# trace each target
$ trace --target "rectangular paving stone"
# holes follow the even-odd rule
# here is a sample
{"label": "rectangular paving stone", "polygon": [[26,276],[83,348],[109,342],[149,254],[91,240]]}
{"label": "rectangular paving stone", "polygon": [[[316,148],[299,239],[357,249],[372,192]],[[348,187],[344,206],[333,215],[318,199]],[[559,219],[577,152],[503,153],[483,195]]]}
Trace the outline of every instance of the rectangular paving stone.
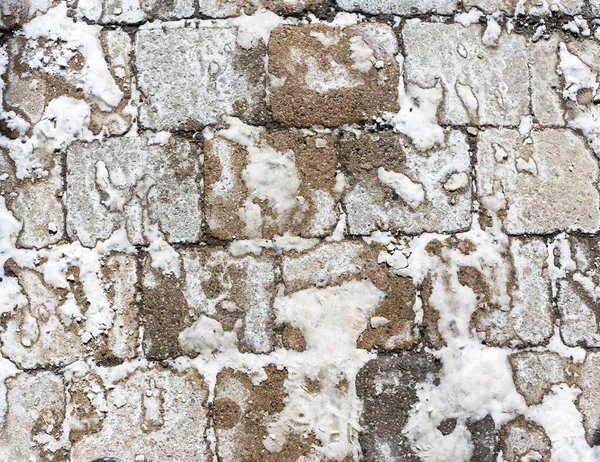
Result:
{"label": "rectangular paving stone", "polygon": [[40,460],[56,462],[68,459],[68,455],[64,447],[54,451],[48,450],[44,442],[60,438],[65,417],[66,408],[65,395],[65,388],[62,377],[47,371],[43,371],[36,373],[26,373],[22,372],[6,381],[6,399],[8,406],[7,412],[3,417],[3,424],[0,428],[0,460],[7,461],[21,461]]}
{"label": "rectangular paving stone", "polygon": [[268,46],[269,62],[270,102],[274,120],[286,126],[305,127],[316,125],[335,127],[346,124],[371,122],[374,117],[381,116],[385,111],[397,111],[398,66],[395,55],[398,51],[397,39],[389,26],[378,23],[364,23],[343,28],[324,25],[281,26],[272,31]]}
{"label": "rectangular paving stone", "polygon": [[594,348],[600,346],[600,330],[598,326],[600,304],[597,302],[594,288],[600,283],[600,275],[597,268],[600,263],[597,252],[600,241],[597,237],[573,237],[568,238],[564,251],[555,250],[555,258],[561,258],[559,265],[566,275],[558,280],[556,286],[558,294],[557,299],[558,313],[560,317],[560,327],[561,337],[566,345],[574,347]]}
{"label": "rectangular paving stone", "polygon": [[[8,64],[3,103],[5,110],[13,111],[33,126],[40,123],[37,130],[42,131],[51,139],[60,136],[46,127],[42,117],[52,101],[64,101],[67,96],[89,105],[87,120],[82,124],[96,135],[105,127],[111,135],[120,135],[131,129],[132,115],[126,108],[131,97],[132,81],[130,56],[132,45],[129,35],[121,29],[100,31],[92,26],[81,26],[77,33],[84,34],[90,42],[87,49],[77,47],[75,43],[65,42],[69,37],[65,35],[58,38],[49,34],[55,40],[48,40],[46,47],[39,48],[36,40],[29,40],[20,35],[8,39]],[[71,128],[60,123],[54,130],[68,134]],[[107,58],[98,63],[96,54],[102,54]],[[90,82],[89,73],[96,74],[96,82]],[[77,126],[79,119],[70,123]]]}
{"label": "rectangular paving stone", "polygon": [[522,15],[550,15],[559,11],[568,15],[581,14],[584,4],[584,0],[554,0],[546,2],[522,2],[518,0],[467,0],[463,2],[465,7],[475,7],[486,13],[491,14],[498,11],[512,17],[516,13]]}
{"label": "rectangular paving stone", "polygon": [[399,277],[391,274],[385,265],[380,265],[382,252],[387,253],[384,247],[376,244],[368,245],[359,241],[345,241],[337,243],[325,243],[300,254],[293,252],[284,254],[282,258],[282,275],[286,294],[315,287],[335,287],[341,283],[350,280],[368,281],[385,294],[383,299],[374,310],[369,324],[358,338],[357,347],[369,350],[377,350],[392,351],[411,347],[417,340],[415,329],[415,313],[416,293],[412,281],[408,278]]}
{"label": "rectangular paving stone", "polygon": [[559,62],[558,54],[561,37],[554,33],[549,40],[540,40],[529,45],[531,77],[532,107],[535,118],[538,123],[543,126],[565,126],[560,76],[557,73]]}
{"label": "rectangular paving stone", "polygon": [[206,125],[220,123],[224,116],[237,116],[247,123],[260,124],[266,122],[265,84],[265,47],[261,40],[248,49],[238,45],[236,27],[215,27],[201,23],[196,27],[139,30],[136,35],[135,53],[139,88],[144,96],[140,111],[140,121],[144,127],[157,130],[199,130]]}
{"label": "rectangular paving stone", "polygon": [[200,157],[198,145],[181,138],[170,138],[166,145],[152,144],[147,137],[121,137],[88,143],[80,142],[72,144],[67,153],[67,232],[71,238],[80,240],[84,246],[94,246],[97,239],[105,239],[124,224],[131,244],[147,244],[144,232],[149,225],[157,222],[169,243],[197,242],[201,234],[201,219],[200,200],[201,196]]}
{"label": "rectangular paving stone", "polygon": [[470,287],[479,295],[479,305],[472,317],[471,322],[480,339],[489,345],[519,347],[545,345],[551,338],[554,328],[554,310],[552,304],[550,275],[547,270],[548,249],[544,241],[538,238],[511,238],[505,262],[508,271],[505,290],[510,297],[510,306],[499,306],[492,302],[493,294],[490,289],[494,285],[473,268],[462,268],[458,276],[461,283]]}
{"label": "rectangular paving stone", "polygon": [[337,0],[337,5],[344,10],[361,12],[369,14],[383,14],[406,15],[412,15],[420,13],[435,13],[443,15],[447,15],[457,10],[458,4],[457,0],[410,0],[406,1],[386,0]]}
{"label": "rectangular paving stone", "polygon": [[424,232],[435,232],[446,233],[467,230],[471,223],[471,184],[469,147],[465,136],[456,130],[446,133],[446,148],[433,151],[426,156],[414,149],[406,137],[390,132],[362,133],[358,139],[353,133],[346,133],[340,141],[341,168],[346,176],[346,185],[343,201],[348,217],[348,230],[350,234],[365,235],[377,230],[414,234]]}
{"label": "rectangular paving stone", "polygon": [[184,276],[180,279],[166,278],[150,267],[148,260],[144,265],[144,273],[141,314],[144,318],[144,349],[147,355],[154,359],[173,358],[182,355],[210,357],[215,352],[230,350],[239,350],[243,352],[266,353],[272,350],[275,345],[272,305],[276,290],[275,283],[275,260],[268,255],[260,257],[250,256],[234,257],[222,248],[195,248],[180,251]]}
{"label": "rectangular paving stone", "polygon": [[279,15],[285,16],[313,11],[319,8],[325,2],[322,0],[199,0],[199,12],[204,15],[209,17],[220,18],[235,16],[243,14],[250,15],[255,13],[262,8],[269,10]]}
{"label": "rectangular paving stone", "polygon": [[287,233],[304,237],[321,237],[329,235],[338,222],[337,197],[335,193],[337,156],[335,147],[336,137],[332,134],[308,134],[297,131],[256,132],[256,136],[250,144],[245,145],[217,136],[205,142],[204,193],[207,233],[219,239],[227,240],[249,238],[269,238]]}
{"label": "rectangular paving stone", "polygon": [[479,25],[464,27],[459,24],[426,23],[418,20],[408,20],[402,29],[405,57],[404,67],[406,82],[414,83],[424,88],[432,88],[439,79],[444,89],[444,102],[440,109],[439,120],[440,124],[461,125],[519,125],[520,117],[529,114],[529,94],[528,85],[529,77],[526,39],[518,34],[501,34],[497,46],[485,46],[482,40],[483,27]]}
{"label": "rectangular paving stone", "polygon": [[408,421],[411,409],[419,400],[417,393],[420,383],[434,380],[440,373],[441,365],[433,356],[427,353],[404,352],[397,355],[381,356],[368,362],[358,373],[356,381],[357,395],[365,403],[361,418],[361,430],[359,438],[365,460],[372,461],[400,459],[412,462],[420,462],[421,458],[415,453],[408,438],[404,435],[403,430]]}
{"label": "rectangular paving stone", "polygon": [[193,17],[195,10],[195,0],[190,0],[79,0],[77,4],[77,11],[84,17],[89,20],[102,24],[134,24],[150,20],[157,19],[168,21],[177,19]]}
{"label": "rectangular paving stone", "polygon": [[130,461],[176,460],[184,462],[209,462],[212,458],[206,439],[208,423],[208,410],[207,405],[208,389],[204,380],[196,371],[191,369],[183,373],[178,373],[170,369],[156,368],[135,371],[107,389],[100,385],[92,386],[95,378],[93,374],[76,377],[76,381],[87,381],[89,385],[76,386],[70,393],[72,408],[69,417],[72,421],[91,424],[72,442],[69,461],[84,462],[107,457]]}
{"label": "rectangular paving stone", "polygon": [[508,234],[544,234],[562,230],[579,230],[592,233],[599,229],[600,219],[599,199],[597,186],[598,172],[597,160],[580,137],[570,130],[548,129],[532,132],[530,137],[520,135],[518,131],[505,129],[487,129],[479,133],[476,170],[478,198],[481,204],[493,214],[498,213]]}
{"label": "rectangular paving stone", "polygon": [[[53,288],[43,279],[44,266],[39,267],[40,272],[25,268],[19,268],[16,264],[10,265],[10,270],[17,278],[27,304],[4,315],[0,325],[0,339],[2,343],[2,354],[20,367],[30,369],[41,367],[63,366],[91,357],[100,364],[131,359],[136,356],[139,331],[138,309],[136,302],[137,266],[135,257],[116,254],[107,257],[95,281],[81,278],[81,267],[69,266],[66,271],[67,287]],[[92,327],[95,318],[101,319],[105,328],[100,335]],[[68,260],[60,264],[68,265]],[[94,330],[94,335],[90,335],[90,330]]]}

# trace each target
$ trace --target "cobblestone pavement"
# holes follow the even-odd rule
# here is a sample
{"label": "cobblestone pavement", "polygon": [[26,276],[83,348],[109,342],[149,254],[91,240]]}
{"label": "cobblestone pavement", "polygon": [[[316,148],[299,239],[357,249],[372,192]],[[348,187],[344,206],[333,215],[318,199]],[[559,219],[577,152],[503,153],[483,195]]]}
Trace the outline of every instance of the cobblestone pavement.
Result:
{"label": "cobblestone pavement", "polygon": [[245,462],[259,461],[600,462],[600,198],[598,190],[600,137],[600,0],[0,0],[0,462],[76,461]]}

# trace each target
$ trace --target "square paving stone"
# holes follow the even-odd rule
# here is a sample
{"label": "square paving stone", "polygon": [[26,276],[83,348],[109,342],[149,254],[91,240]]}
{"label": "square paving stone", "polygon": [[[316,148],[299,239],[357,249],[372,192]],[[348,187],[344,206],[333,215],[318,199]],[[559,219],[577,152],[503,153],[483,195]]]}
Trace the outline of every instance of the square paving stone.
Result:
{"label": "square paving stone", "polygon": [[266,49],[262,41],[257,42],[252,48],[246,49],[239,45],[237,39],[237,27],[216,27],[205,25],[201,22],[198,27],[138,30],[136,37],[135,51],[139,88],[144,96],[140,111],[140,121],[144,127],[157,130],[198,130],[207,125],[221,123],[223,116],[238,116],[248,123],[259,124],[266,121],[265,57]]}
{"label": "square paving stone", "polygon": [[381,116],[384,112],[397,110],[398,84],[399,73],[396,58],[398,47],[396,36],[389,26],[378,23],[365,23],[343,28],[324,25],[281,26],[272,31],[269,43],[270,102],[274,120],[286,126],[305,127],[315,125],[334,127],[346,124],[372,122],[373,117]]}
{"label": "square paving stone", "polygon": [[505,129],[487,129],[478,134],[476,171],[479,202],[492,213],[497,213],[501,220],[507,233],[515,235],[528,233],[545,234],[565,230],[592,232],[598,231],[600,224],[599,196],[597,187],[598,173],[598,161],[583,140],[571,130],[549,129],[532,132],[530,137],[521,135],[518,131]]}
{"label": "square paving stone", "polygon": [[525,38],[517,34],[501,34],[497,46],[485,46],[482,40],[483,28],[478,25],[464,27],[459,24],[424,23],[418,20],[409,20],[403,28],[402,34],[406,57],[404,65],[406,81],[427,88],[435,87],[437,81],[441,82],[444,90],[444,98],[439,117],[440,123],[454,125],[518,125],[521,117],[529,114],[529,78],[527,46]]}
{"label": "square paving stone", "polygon": [[227,241],[236,238],[269,238],[286,233],[308,237],[321,237],[329,235],[335,227],[338,220],[337,197],[334,191],[336,183],[336,163],[335,136],[331,134],[308,134],[297,131],[258,132],[252,143],[242,145],[220,136],[205,141],[204,196],[208,234]]}
{"label": "square paving stone", "polygon": [[349,234],[364,235],[377,230],[414,234],[424,232],[435,232],[446,233],[468,230],[471,224],[471,173],[469,146],[465,136],[456,130],[446,134],[446,147],[424,154],[413,148],[407,138],[391,132],[363,133],[358,137],[351,133],[345,134],[340,141],[341,168],[346,176],[346,187],[343,200],[348,217]]}

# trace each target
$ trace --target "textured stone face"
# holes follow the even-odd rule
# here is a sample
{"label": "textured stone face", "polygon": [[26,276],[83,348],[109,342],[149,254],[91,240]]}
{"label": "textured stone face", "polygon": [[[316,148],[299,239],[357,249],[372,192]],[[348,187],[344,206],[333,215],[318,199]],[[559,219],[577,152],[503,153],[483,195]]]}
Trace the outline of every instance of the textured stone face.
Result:
{"label": "textured stone face", "polygon": [[220,239],[270,237],[287,233],[298,234],[303,237],[319,237],[329,235],[338,221],[337,198],[334,192],[336,181],[336,139],[332,134],[309,135],[294,131],[279,131],[260,134],[253,142],[242,145],[218,136],[205,143],[205,202],[208,206],[206,218],[209,234]]}
{"label": "textured stone face", "polygon": [[199,5],[199,10],[201,14],[211,17],[218,18],[241,15],[243,13],[249,15],[254,13],[263,7],[280,15],[291,15],[316,10],[324,3],[323,0],[246,0],[200,0]]}
{"label": "textured stone face", "polygon": [[478,144],[477,178],[479,199],[482,205],[488,209],[503,214],[503,224],[509,234],[535,233],[544,234],[562,230],[581,230],[585,232],[597,231],[600,221],[597,184],[598,172],[597,161],[584,142],[571,131],[551,129],[531,133],[531,137],[523,136],[514,130],[490,129],[480,133]]}
{"label": "textured stone face", "polygon": [[305,127],[316,125],[335,127],[345,124],[371,122],[373,117],[381,116],[384,112],[397,110],[397,95],[398,67],[395,56],[398,50],[397,40],[390,27],[380,24],[362,24],[343,28],[321,25],[283,26],[274,30],[269,41],[270,102],[274,120],[286,126]]}
{"label": "textured stone face", "polygon": [[287,293],[315,286],[320,287],[334,286],[351,279],[367,280],[384,293],[385,297],[375,309],[366,328],[361,334],[358,340],[358,347],[368,349],[395,350],[406,347],[415,341],[414,329],[416,299],[414,288],[408,279],[391,276],[387,269],[379,265],[384,248],[380,246],[346,242],[340,243],[324,244],[301,255],[285,254],[282,261],[282,274]]}
{"label": "textured stone face", "polygon": [[163,145],[153,143],[146,138],[117,138],[103,142],[73,144],[67,154],[67,227],[69,235],[78,238],[85,246],[93,246],[97,239],[106,239],[117,229],[124,226],[131,241],[136,244],[146,243],[149,225],[157,223],[169,242],[197,242],[201,232],[201,217],[200,204],[201,190],[199,173],[200,161],[198,146],[182,139],[172,138]]}
{"label": "textured stone face", "polygon": [[392,0],[337,0],[338,6],[347,11],[357,11],[372,14],[385,14],[408,15],[418,13],[425,13],[434,12],[440,14],[449,14],[456,10],[457,2],[454,0],[433,1],[429,0],[421,1],[409,1],[399,2]]}
{"label": "textured stone face", "polygon": [[78,10],[82,16],[89,20],[97,22],[101,24],[133,24],[143,22],[154,19],[169,20],[175,20],[193,16],[195,11],[195,5],[193,0],[80,0],[77,5]]}
{"label": "textured stone face", "polygon": [[418,402],[417,391],[419,383],[434,380],[440,369],[440,364],[432,356],[405,352],[391,357],[381,357],[366,364],[357,376],[357,392],[365,406],[361,419],[362,430],[359,437],[364,454],[365,460],[383,460],[387,457],[402,457],[409,461],[421,461],[411,448],[410,442],[401,432],[405,426],[412,406]]}
{"label": "textured stone face", "polygon": [[501,36],[496,46],[485,46],[481,40],[482,29],[476,25],[466,28],[459,24],[446,24],[424,23],[417,21],[408,21],[403,29],[403,38],[406,56],[404,66],[406,79],[424,88],[432,88],[439,80],[445,91],[440,116],[441,124],[464,125],[518,125],[521,117],[528,114],[529,104],[527,50],[524,38],[515,34]]}
{"label": "textured stone face", "polygon": [[471,184],[469,147],[463,134],[452,130],[446,136],[447,147],[424,155],[414,149],[405,137],[388,132],[364,135],[358,138],[351,134],[344,135],[340,143],[340,154],[342,162],[342,170],[346,176],[346,191],[343,199],[348,215],[349,233],[354,234],[369,234],[377,229],[410,234],[425,232],[456,232],[468,229],[470,225],[471,201]]}
{"label": "textured stone face", "polygon": [[112,457],[128,460],[166,460],[176,453],[184,460],[211,461],[210,450],[204,440],[208,420],[206,407],[207,389],[202,377],[192,371],[182,374],[167,369],[163,370],[154,368],[146,371],[137,371],[108,390],[97,385],[89,392],[74,391],[71,397],[77,404],[68,417],[74,422],[88,420],[86,411],[100,414],[99,425],[93,426],[73,442],[70,454],[71,460],[92,460],[104,457]]}
{"label": "textured stone face", "polygon": [[248,256],[236,258],[223,249],[204,249],[182,250],[181,255],[184,276],[180,279],[165,278],[150,267],[149,261],[145,266],[144,277],[143,313],[145,320],[145,350],[150,357],[160,359],[171,358],[184,354],[192,356],[209,355],[227,348],[233,348],[244,352],[267,353],[273,349],[275,341],[274,337],[272,304],[275,293],[275,266],[272,258]]}
{"label": "textured stone face", "polygon": [[0,0],[0,462],[399,462],[600,462],[600,199],[598,189],[600,143],[600,9],[597,1],[569,0]]}
{"label": "textured stone face", "polygon": [[258,124],[266,121],[265,88],[266,83],[264,62],[266,51],[263,42],[241,46],[238,37],[238,29],[230,27],[212,27],[202,25],[198,28],[148,29],[137,32],[135,51],[139,88],[144,97],[140,113],[140,121],[144,127],[156,130],[198,130],[209,124],[221,123],[223,116],[236,116],[249,123]]}

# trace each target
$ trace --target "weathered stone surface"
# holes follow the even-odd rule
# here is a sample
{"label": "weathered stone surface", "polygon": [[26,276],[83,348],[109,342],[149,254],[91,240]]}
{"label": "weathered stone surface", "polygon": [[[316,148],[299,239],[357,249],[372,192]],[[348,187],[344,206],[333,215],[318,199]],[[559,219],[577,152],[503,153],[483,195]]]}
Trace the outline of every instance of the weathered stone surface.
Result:
{"label": "weathered stone surface", "polygon": [[163,359],[182,355],[210,357],[214,353],[232,348],[243,352],[266,353],[273,349],[275,340],[274,335],[272,305],[275,294],[275,262],[271,256],[258,257],[250,256],[234,257],[225,250],[216,248],[183,249],[181,256],[184,276],[180,279],[164,277],[150,267],[149,262],[145,263],[142,308],[145,328],[144,349],[149,356],[155,359]]}
{"label": "weathered stone surface", "polygon": [[552,35],[549,40],[540,40],[529,45],[531,77],[531,96],[533,113],[537,122],[543,126],[564,126],[564,112],[561,91],[561,85],[560,78],[556,71],[559,64],[558,49],[558,45],[560,41],[560,37]]}
{"label": "weathered stone surface", "polygon": [[227,240],[235,238],[269,238],[287,233],[308,237],[321,237],[331,234],[338,220],[337,197],[334,191],[336,183],[336,163],[335,136],[331,134],[311,135],[297,131],[277,131],[259,134],[253,142],[247,145],[239,144],[219,136],[205,142],[204,195],[208,233],[217,238]]}
{"label": "weathered stone surface", "polygon": [[244,14],[249,15],[254,13],[262,8],[265,8],[278,14],[286,16],[316,10],[324,3],[323,0],[224,0],[200,0],[199,5],[199,12],[205,16],[218,18],[234,16]]}
{"label": "weathered stone surface", "polygon": [[418,20],[409,20],[404,26],[402,32],[406,58],[404,65],[406,81],[416,84],[424,88],[434,87],[439,79],[444,89],[443,104],[440,109],[439,120],[442,124],[463,125],[518,125],[520,117],[528,114],[529,102],[529,93],[527,84],[529,80],[527,51],[525,39],[517,34],[501,35],[496,46],[485,46],[481,38],[484,29],[478,25],[465,28],[459,24],[424,23]]}
{"label": "weathered stone surface", "polygon": [[[3,355],[20,366],[28,369],[52,366],[64,366],[87,357],[93,357],[99,363],[127,360],[135,357],[138,337],[138,315],[135,303],[137,275],[136,261],[134,257],[123,255],[112,255],[107,258],[96,281],[80,277],[81,269],[74,265],[66,270],[68,285],[64,288],[54,288],[44,280],[41,274],[30,269],[22,269],[11,263],[9,270],[16,275],[27,302],[25,306],[15,308],[13,312],[4,314],[1,322],[2,330],[0,334]],[[103,323],[107,323],[105,335],[100,335],[95,338],[88,333],[88,318],[92,323],[96,316]],[[103,318],[98,316],[101,309],[110,310],[111,315]]]}
{"label": "weathered stone surface", "polygon": [[455,0],[443,0],[439,1],[427,0],[412,0],[399,2],[394,0],[337,0],[338,6],[347,11],[357,11],[372,14],[384,14],[407,15],[432,12],[440,14],[450,14],[457,10],[458,2]]}
{"label": "weathered stone surface", "polygon": [[410,279],[393,276],[381,262],[380,253],[384,251],[384,247],[356,242],[342,242],[321,245],[312,250],[299,254],[293,252],[284,255],[282,261],[282,274],[287,294],[311,287],[334,287],[340,283],[352,280],[367,280],[386,295],[375,309],[366,330],[361,333],[357,344],[359,348],[371,349],[394,350],[407,348],[415,342],[414,324],[415,320],[415,289]]}
{"label": "weathered stone surface", "polygon": [[558,354],[550,352],[520,352],[512,355],[509,358],[512,367],[515,384],[517,390],[525,399],[528,405],[536,405],[541,403],[545,394],[550,391],[552,385],[566,382],[566,377],[565,368],[567,364],[565,360]]}
{"label": "weathered stone surface", "polygon": [[[104,127],[113,135],[123,134],[131,127],[132,115],[126,108],[130,100],[132,83],[130,56],[132,46],[130,36],[121,29],[99,31],[93,26],[82,25],[70,33],[81,34],[88,42],[85,48],[71,36],[59,34],[49,28],[47,32],[37,32],[33,37],[42,36],[38,39],[15,36],[9,40],[7,50],[9,56],[3,104],[5,110],[14,112],[30,125],[25,134],[42,139],[36,143],[28,142],[26,146],[36,154],[53,141],[56,147],[63,151],[69,140],[64,136],[72,130],[77,131],[78,125],[97,133]],[[80,114],[71,116],[52,109],[52,103],[65,105],[65,97],[73,98],[88,108],[83,120],[76,120]],[[90,81],[89,72],[96,73],[97,82]],[[106,57],[105,61],[97,62],[98,54]],[[39,47],[39,41],[45,41],[47,46]],[[72,133],[76,137],[83,133]]]}
{"label": "weathered stone surface", "polygon": [[[280,451],[270,451],[265,448],[264,440],[269,438],[268,422],[273,420],[285,409],[285,401],[288,395],[285,385],[288,375],[287,369],[279,370],[272,365],[266,369],[267,379],[255,386],[247,375],[227,369],[219,373],[216,386],[213,417],[217,442],[217,454],[223,460],[229,460],[233,462],[290,461],[309,457],[313,460],[321,460],[312,446],[316,443],[314,434],[307,438],[303,435],[293,434],[288,435]],[[307,379],[307,387],[312,383]],[[315,381],[317,388],[319,381]]]}
{"label": "weathered stone surface", "polygon": [[59,438],[62,431],[62,425],[65,418],[66,405],[65,400],[65,389],[62,378],[50,372],[39,372],[34,374],[30,373],[21,373],[6,381],[7,393],[8,411],[4,417],[4,423],[0,430],[0,461],[18,461],[41,460],[52,462],[66,460],[66,453],[63,448],[52,452],[45,447],[45,443]]}
{"label": "weathered stone surface", "polygon": [[480,132],[478,138],[477,163],[476,169],[478,196],[481,204],[492,213],[498,213],[508,234],[534,233],[539,234],[551,233],[560,230],[581,230],[587,232],[597,231],[600,223],[599,197],[596,183],[598,178],[598,163],[583,141],[570,130],[549,129],[531,132],[530,137],[522,136],[516,130],[490,129]]}
{"label": "weathered stone surface", "polygon": [[0,184],[0,191],[6,199],[7,208],[12,211],[13,215],[22,222],[22,228],[17,240],[17,246],[27,248],[41,248],[58,242],[65,238],[65,221],[62,200],[64,189],[62,176],[64,168],[64,159],[60,154],[48,153],[37,153],[39,159],[46,165],[48,169],[31,178],[21,180],[16,178],[13,161],[0,153],[0,174],[6,178]]}
{"label": "weathered stone surface", "polygon": [[551,442],[542,427],[520,416],[514,420],[504,425],[501,429],[501,434],[503,457],[510,462],[520,462],[527,459],[545,462],[549,462],[552,454],[551,449]]}
{"label": "weathered stone surface", "polygon": [[266,50],[262,39],[251,43],[237,41],[238,29],[231,27],[214,27],[200,23],[198,27],[141,30],[137,32],[135,50],[139,88],[144,96],[140,111],[140,121],[145,128],[160,130],[198,130],[209,124],[221,123],[223,116],[237,116],[247,123],[258,124],[266,121],[265,87],[266,83],[264,62]]}
{"label": "weathered stone surface", "polygon": [[103,142],[75,143],[69,149],[67,155],[67,231],[70,237],[79,239],[84,246],[94,246],[97,239],[105,239],[122,226],[126,228],[129,239],[133,244],[143,244],[148,242],[149,225],[157,224],[169,242],[197,242],[201,233],[201,217],[200,204],[201,190],[199,149],[197,145],[180,138],[172,138],[164,145],[154,144],[146,137],[132,138],[124,137],[109,139]]}
{"label": "weathered stone surface", "polygon": [[596,288],[600,282],[600,275],[597,270],[599,261],[598,250],[599,240],[594,237],[572,237],[567,240],[559,240],[554,247],[553,254],[554,259],[562,274],[556,284],[558,294],[557,299],[557,305],[560,318],[560,329],[561,337],[567,345],[591,348],[600,346],[600,331],[598,327],[598,311],[599,307],[596,292]]}
{"label": "weathered stone surface", "polygon": [[361,421],[362,430],[359,437],[365,461],[383,461],[390,457],[411,462],[417,462],[421,460],[416,454],[411,446],[410,442],[402,432],[408,420],[411,409],[418,401],[417,391],[419,383],[434,380],[440,369],[440,363],[432,356],[425,353],[404,352],[398,355],[382,356],[369,362],[362,368],[357,377],[357,394],[363,401],[364,405]]}
{"label": "weathered stone surface", "polygon": [[390,132],[364,133],[359,137],[349,133],[343,136],[340,142],[340,153],[342,170],[346,176],[346,190],[343,200],[348,216],[348,229],[350,234],[365,235],[378,229],[411,234],[426,232],[438,232],[447,233],[467,230],[471,223],[471,170],[469,149],[465,136],[456,130],[446,134],[446,148],[423,154],[413,148],[407,138]]}
{"label": "weathered stone surface", "polygon": [[554,312],[552,307],[551,284],[546,265],[548,250],[542,239],[511,239],[508,253],[505,263],[508,269],[506,284],[506,290],[510,297],[510,306],[499,306],[492,301],[493,295],[491,288],[493,282],[488,280],[480,273],[473,268],[463,268],[458,276],[461,283],[472,288],[479,297],[478,309],[472,317],[472,322],[479,335],[489,344],[507,346],[533,346],[546,344],[553,334]]}
{"label": "weathered stone surface", "polygon": [[194,369],[180,374],[167,369],[152,369],[136,371],[109,389],[97,386],[85,395],[76,388],[71,397],[75,404],[69,417],[74,422],[84,420],[90,411],[99,416],[99,422],[89,427],[87,432],[76,436],[72,442],[70,460],[81,462],[107,457],[112,457],[124,460],[178,460],[187,462],[197,461],[202,462],[212,460],[206,438],[208,423],[207,397],[208,391],[203,379]]}
{"label": "weathered stone surface", "polygon": [[598,431],[600,424],[600,375],[599,371],[600,365],[600,355],[596,352],[589,352],[586,356],[578,382],[582,392],[579,398],[578,407],[583,416],[583,425],[585,429],[586,440],[591,447],[600,444],[600,435]]}
{"label": "weathered stone surface", "polygon": [[398,51],[397,39],[389,26],[377,23],[365,23],[344,28],[321,25],[281,26],[272,31],[269,43],[270,102],[274,120],[286,126],[305,127],[315,125],[334,127],[346,124],[368,122],[387,111],[397,111],[398,67],[395,56]]}
{"label": "weathered stone surface", "polygon": [[514,14],[547,15],[559,11],[569,15],[581,14],[584,4],[583,0],[554,0],[547,2],[521,2],[517,0],[467,0],[463,3],[465,7],[476,7],[486,13],[491,14],[499,11],[513,17]]}
{"label": "weathered stone surface", "polygon": [[[81,25],[76,31],[88,42],[85,48],[71,36],[56,34],[51,30],[38,40],[28,40],[22,35],[11,37],[7,43],[8,64],[5,74],[6,87],[3,100],[4,115],[3,132],[12,139],[3,142],[0,164],[0,168],[7,176],[0,186],[7,200],[7,206],[23,224],[17,244],[22,247],[44,247],[64,239],[65,223],[62,197],[64,192],[64,158],[61,153],[74,138],[84,138],[103,130],[111,134],[122,134],[131,127],[132,115],[126,109],[131,91],[131,76],[129,56],[131,45],[130,37],[120,29],[100,32],[91,26]],[[103,84],[89,85],[89,73],[96,73],[99,80],[104,80]],[[106,62],[94,60],[98,55],[106,56]],[[46,42],[46,47],[38,47],[39,40]]]}
{"label": "weathered stone surface", "polygon": [[77,12],[87,19],[102,24],[133,24],[153,19],[170,20],[193,17],[195,10],[195,0],[79,0],[77,4]]}
{"label": "weathered stone surface", "polygon": [[39,14],[47,13],[48,9],[57,4],[59,0],[4,0],[0,5],[0,27],[10,29],[18,27]]}

